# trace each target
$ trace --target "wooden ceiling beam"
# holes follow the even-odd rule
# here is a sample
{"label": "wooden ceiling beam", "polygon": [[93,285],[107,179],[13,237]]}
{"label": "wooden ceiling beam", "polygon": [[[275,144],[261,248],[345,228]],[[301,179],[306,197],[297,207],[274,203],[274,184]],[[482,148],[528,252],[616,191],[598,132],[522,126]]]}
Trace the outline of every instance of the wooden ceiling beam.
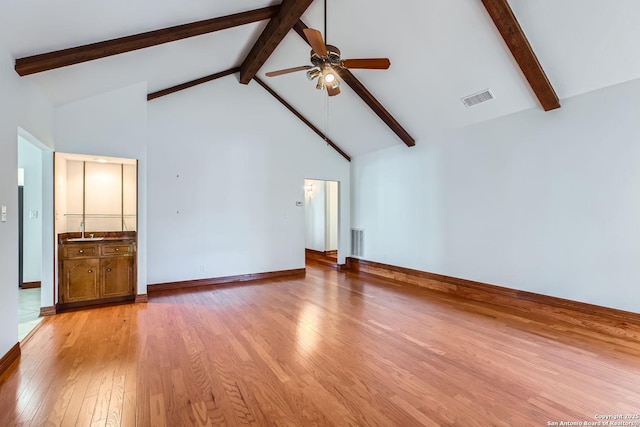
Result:
{"label": "wooden ceiling beam", "polygon": [[560,107],[559,99],[545,73],[515,16],[507,1],[508,0],[481,0],[486,9],[534,92],[545,111],[556,109]]}
{"label": "wooden ceiling beam", "polygon": [[[385,108],[349,70],[345,69],[338,69],[336,70],[343,81],[357,94],[388,127],[409,147],[415,146],[415,140]],[[293,27],[294,31],[300,35],[305,42],[309,43],[304,34],[303,30],[308,28],[300,19]]]}
{"label": "wooden ceiling beam", "polygon": [[226,29],[272,18],[277,15],[280,6],[272,6],[259,9],[162,29],[100,42],[17,59],[15,63],[15,70],[21,76],[47,71],[63,67],[158,45]]}
{"label": "wooden ceiling beam", "polygon": [[231,69],[217,73],[194,80],[162,90],[148,94],[146,99],[149,101],[164,96],[208,82],[239,72],[240,68],[236,67]]}
{"label": "wooden ceiling beam", "polygon": [[284,106],[305,124],[319,136],[329,145],[343,157],[348,161],[351,161],[351,158],[338,146],[321,131],[316,127],[307,119],[273,90],[261,80],[257,77],[254,76],[253,79]]}
{"label": "wooden ceiling beam", "polygon": [[293,28],[296,33],[310,46],[310,44],[306,38],[306,36],[304,33],[304,29],[307,29],[308,27],[303,21],[299,20],[294,24]]}
{"label": "wooden ceiling beam", "polygon": [[240,83],[248,84],[280,43],[310,5],[314,0],[283,0],[276,16],[272,17],[262,33],[251,49],[241,66],[240,77]]}
{"label": "wooden ceiling beam", "polygon": [[337,70],[340,77],[373,111],[408,147],[415,146],[415,140],[400,124],[385,108],[349,70],[344,69]]}

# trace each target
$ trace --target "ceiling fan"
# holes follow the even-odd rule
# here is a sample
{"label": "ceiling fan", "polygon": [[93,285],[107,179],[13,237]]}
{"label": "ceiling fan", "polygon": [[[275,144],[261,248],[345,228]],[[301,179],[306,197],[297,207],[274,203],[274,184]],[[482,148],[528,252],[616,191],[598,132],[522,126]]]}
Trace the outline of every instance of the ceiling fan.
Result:
{"label": "ceiling fan", "polygon": [[307,70],[307,77],[311,80],[318,79],[316,88],[320,90],[326,89],[329,96],[334,96],[340,93],[339,87],[340,83],[338,77],[340,69],[388,69],[390,65],[390,60],[386,58],[341,59],[339,49],[332,45],[325,44],[322,34],[317,30],[310,28],[305,28],[303,31],[309,43],[312,47],[310,55],[310,61],[312,65],[307,65],[279,70],[265,73],[266,77],[272,77],[299,71]]}

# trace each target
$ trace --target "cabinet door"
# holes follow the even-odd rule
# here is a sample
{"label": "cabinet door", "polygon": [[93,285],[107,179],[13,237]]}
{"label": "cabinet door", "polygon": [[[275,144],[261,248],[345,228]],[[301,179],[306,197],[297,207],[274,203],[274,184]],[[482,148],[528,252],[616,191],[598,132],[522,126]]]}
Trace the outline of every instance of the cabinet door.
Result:
{"label": "cabinet door", "polygon": [[99,298],[98,273],[99,263],[98,259],[79,259],[75,260],[67,260],[63,262],[63,292],[61,297],[62,303],[67,303],[92,300]]}
{"label": "cabinet door", "polygon": [[103,258],[100,260],[101,298],[107,298],[133,295],[133,258],[128,255],[123,257],[115,257]]}

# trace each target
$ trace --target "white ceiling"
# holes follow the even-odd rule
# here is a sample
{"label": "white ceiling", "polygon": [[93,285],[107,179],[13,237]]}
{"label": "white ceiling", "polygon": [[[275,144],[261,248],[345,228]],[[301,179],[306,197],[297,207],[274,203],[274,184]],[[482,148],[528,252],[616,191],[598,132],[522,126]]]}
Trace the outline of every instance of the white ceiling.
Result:
{"label": "white ceiling", "polygon": [[[392,2],[379,0],[328,0],[328,42],[341,48],[343,58],[388,56],[392,64],[390,70],[353,70],[354,74],[415,138],[417,144],[428,143],[428,134],[450,127],[463,126],[530,108],[541,108],[484,8],[480,0],[409,0]],[[512,0],[510,4],[558,95],[562,99],[640,77],[640,27],[636,21],[640,13],[640,2],[633,0],[606,2],[595,0]],[[2,0],[0,7],[0,42],[16,58],[273,5],[280,1],[255,0],[213,1],[207,0],[111,0],[107,2],[91,2],[84,0]],[[26,77],[34,82],[56,105],[144,81],[152,92],[239,65],[267,23],[261,22]],[[262,76],[267,71],[307,64],[310,48],[292,30],[257,75],[352,156],[402,143],[344,83],[341,95],[329,99],[308,80],[303,72],[271,78]],[[309,26],[323,31],[323,2],[316,0],[301,19]],[[467,109],[459,98],[488,88],[496,95],[495,100]]]}

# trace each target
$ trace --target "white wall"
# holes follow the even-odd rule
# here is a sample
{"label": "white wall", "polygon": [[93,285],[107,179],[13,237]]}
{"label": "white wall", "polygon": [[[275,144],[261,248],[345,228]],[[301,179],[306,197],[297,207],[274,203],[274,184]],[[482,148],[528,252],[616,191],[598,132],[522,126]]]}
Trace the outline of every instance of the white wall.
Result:
{"label": "white wall", "polygon": [[122,169],[123,187],[122,202],[123,200],[124,231],[135,231],[137,226],[137,218],[136,214],[137,208],[137,164],[124,164]]}
{"label": "white wall", "polygon": [[138,278],[138,294],[145,294],[147,282],[147,236],[146,217],[147,185],[146,181],[147,159],[147,90],[145,82],[78,101],[55,107],[55,130],[56,150],[60,152],[124,158],[138,159],[139,176],[138,187]]}
{"label": "white wall", "polygon": [[54,175],[54,153],[52,149],[42,149],[42,177],[43,181],[42,188],[42,248],[41,297],[41,307],[51,307],[55,305],[54,294],[53,290],[56,282],[54,268],[55,252],[55,243],[54,232],[55,228],[54,211],[54,183],[52,179]]}
{"label": "white wall", "polygon": [[325,181],[305,179],[305,248],[312,250],[323,252],[325,251],[325,246],[326,234],[325,230],[326,226],[326,200],[327,196],[326,192]]}
{"label": "white wall", "polygon": [[[77,231],[77,228],[72,228],[77,224],[69,224],[69,216],[65,215],[73,210],[77,210],[75,206],[68,207],[69,196],[68,195],[70,190],[74,194],[76,183],[74,182],[68,183],[69,169],[67,160],[63,155],[55,154],[55,175],[54,179],[55,183],[55,229],[56,233],[71,231]],[[72,197],[73,203],[77,203],[77,199]],[[72,174],[73,169],[76,165],[72,163]]]}
{"label": "white wall", "polygon": [[328,181],[325,183],[326,187],[326,240],[325,251],[333,251],[338,249],[338,240],[339,218],[338,213],[339,205],[338,201],[339,195],[339,183],[334,181]]}
{"label": "white wall", "polygon": [[[304,208],[296,206],[296,201],[304,201],[304,177],[342,181],[349,188],[349,163],[340,156],[253,81],[249,86],[239,85],[236,77],[228,77],[149,102],[149,283],[158,283],[303,268],[305,264]],[[342,217],[346,219],[341,230],[341,245],[348,244],[349,195],[346,191],[341,200]]]}
{"label": "white wall", "polygon": [[17,165],[18,129],[20,126],[47,144],[52,144],[52,105],[32,87],[27,79],[21,79],[13,69],[13,59],[1,45],[0,47],[0,205],[7,206],[8,219],[5,223],[0,222],[0,302],[0,357],[18,342],[18,215]]}
{"label": "white wall", "polygon": [[41,282],[42,260],[42,151],[22,137],[18,135],[18,167],[24,169],[23,204],[23,282]]}
{"label": "white wall", "polygon": [[352,226],[365,228],[364,258],[371,260],[631,311],[640,313],[640,134],[640,80],[564,100],[561,109],[546,113],[537,108],[484,123],[419,140],[415,148],[398,147],[358,157],[352,164],[353,208]]}

